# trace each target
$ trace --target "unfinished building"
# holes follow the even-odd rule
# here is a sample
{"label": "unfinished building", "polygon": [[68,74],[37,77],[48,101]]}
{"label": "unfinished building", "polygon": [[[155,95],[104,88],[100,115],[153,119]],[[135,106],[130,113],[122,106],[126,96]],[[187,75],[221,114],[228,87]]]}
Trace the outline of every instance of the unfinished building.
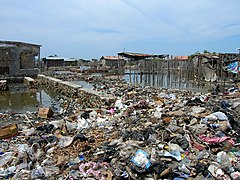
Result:
{"label": "unfinished building", "polygon": [[0,76],[28,76],[37,75],[38,73],[38,68],[36,68],[40,60],[40,49],[41,45],[32,44],[23,42],[7,41],[0,41]]}

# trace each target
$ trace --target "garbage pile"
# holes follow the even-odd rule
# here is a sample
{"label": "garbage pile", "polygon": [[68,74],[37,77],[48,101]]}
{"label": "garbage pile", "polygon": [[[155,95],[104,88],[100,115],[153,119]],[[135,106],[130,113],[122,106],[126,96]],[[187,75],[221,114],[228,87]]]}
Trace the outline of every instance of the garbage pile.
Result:
{"label": "garbage pile", "polygon": [[[71,107],[62,113],[43,115],[45,111],[41,110],[39,116],[29,113],[18,116],[21,122],[10,138],[1,140],[0,155],[0,178],[5,179],[67,179],[71,180],[76,179],[153,179],[205,179],[209,178],[222,179],[240,179],[240,145],[239,126],[240,93],[238,88],[216,95],[186,91],[159,89],[126,84],[118,81],[108,81],[97,88],[101,93],[110,94],[115,97],[115,101],[107,106],[82,109],[77,105],[77,101],[72,101]],[[8,126],[0,129],[1,131],[12,128]],[[9,118],[4,116],[1,118]]]}

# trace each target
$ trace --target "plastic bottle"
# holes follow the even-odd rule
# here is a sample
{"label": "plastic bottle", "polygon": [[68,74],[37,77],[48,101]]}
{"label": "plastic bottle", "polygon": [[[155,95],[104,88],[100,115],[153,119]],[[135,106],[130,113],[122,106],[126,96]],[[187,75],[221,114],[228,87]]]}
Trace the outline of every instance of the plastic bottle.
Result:
{"label": "plastic bottle", "polygon": [[14,153],[10,152],[7,152],[3,154],[0,156],[0,167],[4,166],[4,165],[9,163],[7,162],[9,162],[13,159],[12,154]]}
{"label": "plastic bottle", "polygon": [[35,169],[32,170],[31,177],[33,179],[37,179],[45,176],[45,173],[43,169],[40,165],[37,165]]}

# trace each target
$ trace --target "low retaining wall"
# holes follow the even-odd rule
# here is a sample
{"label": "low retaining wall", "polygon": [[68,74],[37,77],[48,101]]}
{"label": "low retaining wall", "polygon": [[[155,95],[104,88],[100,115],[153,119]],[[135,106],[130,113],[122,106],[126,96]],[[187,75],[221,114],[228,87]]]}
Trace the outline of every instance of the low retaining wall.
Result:
{"label": "low retaining wall", "polygon": [[24,83],[30,88],[36,88],[36,83],[34,79],[30,77],[24,77]]}
{"label": "low retaining wall", "polygon": [[111,96],[103,96],[99,94],[99,92],[90,89],[82,88],[82,86],[77,84],[72,83],[67,81],[62,81],[62,80],[47,76],[40,74],[38,76],[38,83],[39,85],[43,85],[50,90],[58,93],[69,98],[74,98],[72,99],[77,100],[80,105],[81,103],[83,108],[95,108],[104,106],[109,103],[114,101],[114,98]]}

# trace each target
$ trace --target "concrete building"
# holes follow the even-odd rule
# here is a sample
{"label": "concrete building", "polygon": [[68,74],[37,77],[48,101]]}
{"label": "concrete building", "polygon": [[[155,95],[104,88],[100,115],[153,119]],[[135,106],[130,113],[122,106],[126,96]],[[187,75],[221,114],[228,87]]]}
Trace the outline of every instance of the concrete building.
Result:
{"label": "concrete building", "polygon": [[44,68],[45,67],[54,67],[69,66],[77,66],[78,64],[78,60],[74,58],[66,58],[55,56],[51,56],[43,58],[42,59]]}
{"label": "concrete building", "polygon": [[64,66],[77,66],[78,64],[78,60],[74,58],[65,58],[64,61]]}
{"label": "concrete building", "polygon": [[62,57],[54,56],[50,56],[42,59],[44,66],[45,67],[57,67],[64,66],[64,58]]}
{"label": "concrete building", "polygon": [[37,64],[40,60],[40,49],[41,45],[32,44],[23,42],[7,41],[0,41],[0,77],[1,75],[8,76],[24,76],[28,75],[29,76],[38,74],[38,69],[36,68]]}

